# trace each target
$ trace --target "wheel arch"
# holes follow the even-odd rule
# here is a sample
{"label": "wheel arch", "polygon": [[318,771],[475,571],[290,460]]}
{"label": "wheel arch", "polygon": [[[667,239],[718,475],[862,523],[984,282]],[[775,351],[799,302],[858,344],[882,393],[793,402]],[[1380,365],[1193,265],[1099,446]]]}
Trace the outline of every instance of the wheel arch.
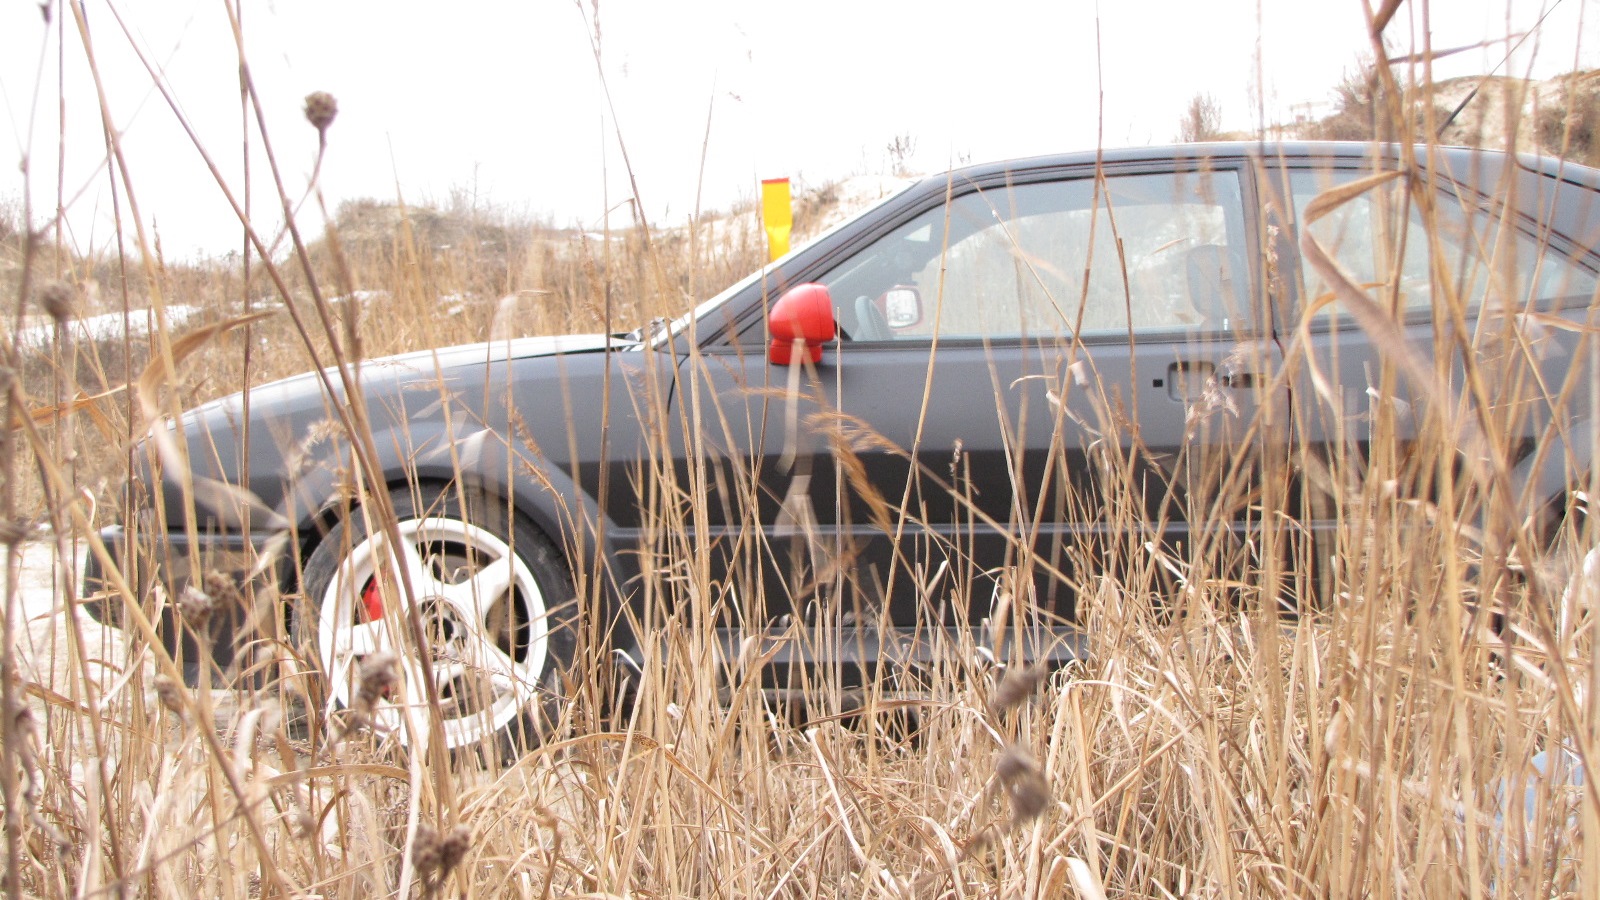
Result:
{"label": "wheel arch", "polygon": [[[421,443],[413,427],[405,441],[392,431],[374,434],[385,490],[391,492],[433,488],[452,489],[456,486],[484,496],[498,509],[506,508],[550,542],[582,593],[597,594],[607,621],[602,625],[617,632],[612,640],[625,647],[627,623],[618,613],[622,608],[625,586],[635,573],[612,528],[594,498],[557,465],[480,429],[468,434],[452,434],[441,428]],[[321,503],[296,517],[300,561],[306,560],[340,520],[360,509],[360,503],[346,491],[339,491],[335,479],[325,470]],[[403,456],[397,448],[420,447],[418,451]],[[471,468],[462,461],[471,456]]]}

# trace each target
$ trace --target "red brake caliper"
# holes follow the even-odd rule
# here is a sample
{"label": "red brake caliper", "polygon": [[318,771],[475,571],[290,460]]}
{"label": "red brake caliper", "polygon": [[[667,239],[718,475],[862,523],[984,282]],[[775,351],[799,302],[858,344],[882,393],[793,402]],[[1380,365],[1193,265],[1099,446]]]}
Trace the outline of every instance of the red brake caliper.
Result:
{"label": "red brake caliper", "polygon": [[[383,605],[376,578],[371,578],[364,586],[361,593],[361,598],[363,617],[363,623],[367,623],[381,621],[383,617]],[[381,694],[386,698],[391,696],[392,690],[386,687]]]}
{"label": "red brake caliper", "polygon": [[365,615],[364,622],[380,621],[383,617],[383,607],[382,600],[375,578],[368,580],[362,591],[361,598]]}

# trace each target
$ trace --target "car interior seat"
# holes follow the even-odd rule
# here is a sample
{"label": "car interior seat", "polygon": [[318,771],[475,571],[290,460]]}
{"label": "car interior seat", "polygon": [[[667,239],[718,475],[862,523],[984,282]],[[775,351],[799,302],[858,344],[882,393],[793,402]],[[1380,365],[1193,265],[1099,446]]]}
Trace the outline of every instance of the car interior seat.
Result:
{"label": "car interior seat", "polygon": [[1238,297],[1231,273],[1232,262],[1227,248],[1218,244],[1204,244],[1191,249],[1186,258],[1187,279],[1190,301],[1201,317],[1200,329],[1206,331],[1230,331],[1239,324],[1234,309]]}

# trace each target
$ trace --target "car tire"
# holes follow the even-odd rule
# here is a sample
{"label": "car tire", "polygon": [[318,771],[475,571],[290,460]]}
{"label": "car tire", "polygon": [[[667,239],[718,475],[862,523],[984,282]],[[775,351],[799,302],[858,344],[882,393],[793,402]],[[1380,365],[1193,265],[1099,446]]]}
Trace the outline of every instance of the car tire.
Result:
{"label": "car tire", "polygon": [[[572,579],[557,550],[534,526],[508,511],[503,500],[469,494],[465,511],[454,487],[394,492],[392,499],[414,601],[405,600],[383,530],[357,509],[333,526],[308,556],[302,575],[303,604],[290,621],[291,636],[302,658],[320,677],[320,689],[311,691],[331,735],[339,736],[360,725],[405,743],[434,720],[426,704],[428,679],[410,636],[412,601],[431,651],[444,743],[451,750],[492,746],[511,751],[538,742],[560,718],[562,674],[575,658],[577,610]],[[379,652],[393,653],[399,667],[391,687],[366,709],[360,701],[360,662]]]}

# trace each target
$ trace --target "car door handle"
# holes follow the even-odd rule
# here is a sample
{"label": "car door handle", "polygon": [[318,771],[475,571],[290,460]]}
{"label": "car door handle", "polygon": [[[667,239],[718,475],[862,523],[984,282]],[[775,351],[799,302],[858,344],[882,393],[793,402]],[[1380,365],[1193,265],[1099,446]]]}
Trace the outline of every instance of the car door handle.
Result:
{"label": "car door handle", "polygon": [[1208,361],[1190,361],[1186,360],[1170,363],[1167,370],[1167,388],[1170,399],[1182,402],[1192,402],[1201,396],[1206,381],[1212,377],[1215,371],[1215,365]]}
{"label": "car door handle", "polygon": [[1168,365],[1166,384],[1171,399],[1183,402],[1192,402],[1200,397],[1207,382],[1214,378],[1219,386],[1231,389],[1248,389],[1267,380],[1266,374],[1247,370],[1241,371],[1218,371],[1214,362],[1198,360],[1194,361],[1178,361]]}

